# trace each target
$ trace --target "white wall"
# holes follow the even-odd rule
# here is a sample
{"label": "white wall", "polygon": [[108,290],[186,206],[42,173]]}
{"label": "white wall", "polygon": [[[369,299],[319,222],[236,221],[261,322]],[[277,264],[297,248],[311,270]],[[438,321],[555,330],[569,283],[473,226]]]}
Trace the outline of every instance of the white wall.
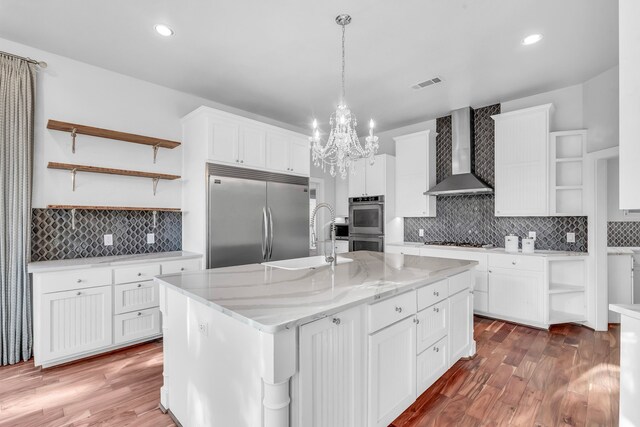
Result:
{"label": "white wall", "polygon": [[216,103],[193,95],[180,92],[6,40],[0,38],[0,50],[45,61],[50,67],[38,72],[35,124],[34,185],[33,207],[42,208],[49,204],[103,205],[121,206],[181,207],[181,185],[179,181],[163,181],[159,183],[157,196],[153,196],[151,179],[146,179],[82,173],[78,173],[76,191],[72,193],[69,173],[45,168],[49,161],[169,173],[181,175],[181,149],[160,150],[157,164],[153,164],[151,147],[78,135],[76,154],[71,154],[71,134],[46,129],[47,119],[53,119],[168,139],[181,140],[180,118],[203,104],[209,106],[292,130],[305,132],[295,127]]}
{"label": "white wall", "polygon": [[587,152],[592,152],[619,145],[619,67],[616,66],[585,82],[583,86],[583,95],[584,125],[588,132]]}
{"label": "white wall", "polygon": [[544,104],[552,103],[554,107],[550,117],[550,131],[578,130],[584,128],[583,113],[583,86],[579,84],[527,97],[504,102],[501,105],[501,112],[503,113]]}
{"label": "white wall", "polygon": [[640,209],[640,192],[637,185],[640,181],[640,143],[639,139],[640,131],[640,26],[637,19],[640,15],[640,0],[619,0],[619,28],[620,98],[620,200],[620,207],[624,209]]}

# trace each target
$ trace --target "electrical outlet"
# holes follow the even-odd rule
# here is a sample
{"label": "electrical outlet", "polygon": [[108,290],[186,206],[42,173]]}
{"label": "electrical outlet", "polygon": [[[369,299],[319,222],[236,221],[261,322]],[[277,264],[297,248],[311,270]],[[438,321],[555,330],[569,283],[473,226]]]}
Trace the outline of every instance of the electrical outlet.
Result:
{"label": "electrical outlet", "polygon": [[155,242],[155,234],[153,233],[148,233],[146,236],[146,240],[147,244],[154,244]]}
{"label": "electrical outlet", "polygon": [[570,243],[575,243],[575,233],[567,233],[567,242]]}
{"label": "electrical outlet", "polygon": [[204,336],[208,336],[208,324],[207,322],[203,322],[198,324],[199,332]]}
{"label": "electrical outlet", "polygon": [[529,238],[531,238],[535,240],[536,238],[536,232],[532,231],[529,231],[528,236],[529,234]]}
{"label": "electrical outlet", "polygon": [[419,237],[424,237],[424,229],[419,229]]}
{"label": "electrical outlet", "polygon": [[104,245],[107,246],[112,246],[113,244],[113,235],[111,234],[105,234],[104,237]]}

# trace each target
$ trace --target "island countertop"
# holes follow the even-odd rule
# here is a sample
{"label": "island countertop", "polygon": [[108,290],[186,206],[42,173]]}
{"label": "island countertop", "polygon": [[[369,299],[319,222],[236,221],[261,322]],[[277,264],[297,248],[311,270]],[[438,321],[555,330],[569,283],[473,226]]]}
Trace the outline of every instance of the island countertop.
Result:
{"label": "island countertop", "polygon": [[155,278],[157,282],[264,332],[273,333],[285,329],[289,329],[313,320],[328,316],[354,306],[371,302],[441,280],[473,268],[478,262],[472,261],[362,251],[339,255],[345,258],[351,258],[354,262],[303,270],[288,270],[254,264],[159,276]]}

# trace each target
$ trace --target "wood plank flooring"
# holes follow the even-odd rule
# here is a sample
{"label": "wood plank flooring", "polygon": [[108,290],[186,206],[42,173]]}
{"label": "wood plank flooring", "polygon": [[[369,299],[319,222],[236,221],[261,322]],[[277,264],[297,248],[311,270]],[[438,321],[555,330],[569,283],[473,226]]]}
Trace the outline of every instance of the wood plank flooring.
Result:
{"label": "wood plank flooring", "polygon": [[[619,327],[615,326],[608,332],[596,332],[574,325],[563,325],[544,331],[477,317],[474,325],[479,354],[474,359],[457,363],[393,423],[391,427],[462,426],[618,426],[619,358]],[[169,417],[158,410],[160,387],[162,383],[162,346],[160,342],[153,342],[114,353],[64,366],[42,370],[34,368],[32,361],[0,368],[0,427],[89,426],[119,426],[154,427],[175,426]]]}
{"label": "wood plank flooring", "polygon": [[597,332],[575,325],[553,326],[549,332],[494,320],[475,317],[475,335],[477,343],[477,355],[474,359],[458,362],[411,406],[392,423],[391,427],[466,426],[617,426],[619,395],[619,325],[611,325],[609,332]]}

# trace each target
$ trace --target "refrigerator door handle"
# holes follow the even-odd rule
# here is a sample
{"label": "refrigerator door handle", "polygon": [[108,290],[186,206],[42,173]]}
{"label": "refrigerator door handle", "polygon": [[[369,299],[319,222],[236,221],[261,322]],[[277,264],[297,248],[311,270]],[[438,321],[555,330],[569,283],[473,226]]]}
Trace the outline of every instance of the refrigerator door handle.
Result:
{"label": "refrigerator door handle", "polygon": [[270,206],[266,209],[268,210],[269,222],[269,234],[268,255],[268,259],[272,259],[271,258],[273,251],[273,239],[274,235],[273,228],[273,221],[272,212]]}
{"label": "refrigerator door handle", "polygon": [[267,232],[268,228],[267,217],[267,212],[266,207],[263,207],[263,211],[262,238],[262,252],[263,260],[267,261]]}

